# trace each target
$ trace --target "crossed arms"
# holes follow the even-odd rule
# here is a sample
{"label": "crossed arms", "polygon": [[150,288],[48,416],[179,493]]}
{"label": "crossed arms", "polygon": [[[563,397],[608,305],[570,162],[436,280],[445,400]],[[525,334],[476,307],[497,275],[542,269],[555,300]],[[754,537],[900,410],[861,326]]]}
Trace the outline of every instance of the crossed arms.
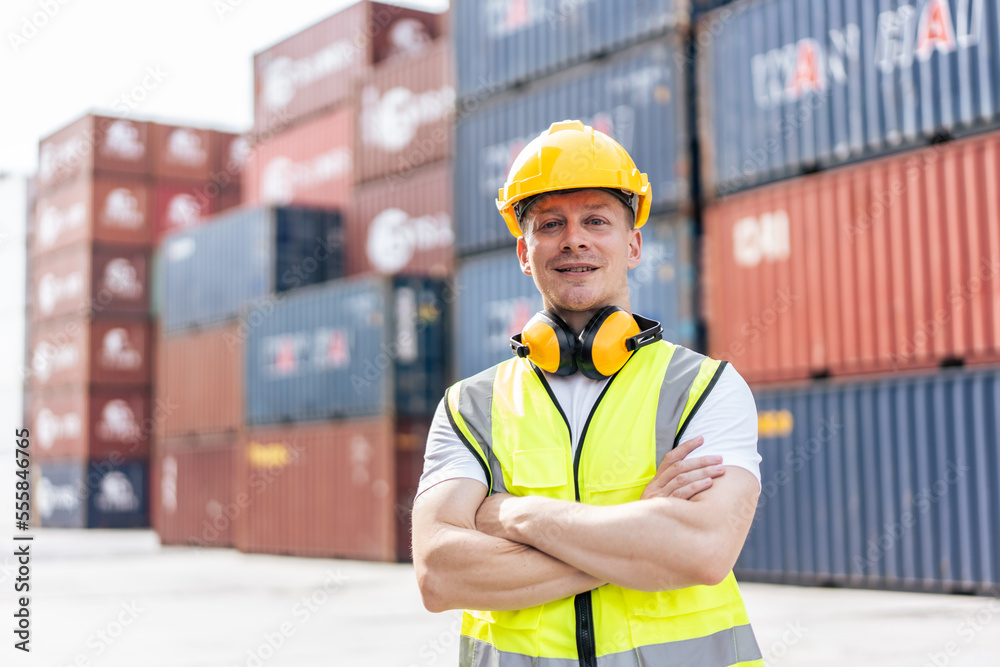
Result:
{"label": "crossed arms", "polygon": [[575,595],[608,583],[645,591],[673,590],[699,584],[715,585],[730,572],[742,547],[754,515],[760,486],[752,474],[739,467],[720,465],[720,457],[683,458],[702,443],[701,437],[685,442],[669,453],[637,502],[604,507],[537,497],[496,494],[487,498],[485,485],[476,480],[461,478],[440,483],[418,496],[413,509],[413,557],[418,583],[426,608],[433,612],[462,608],[499,611],[521,609]]}

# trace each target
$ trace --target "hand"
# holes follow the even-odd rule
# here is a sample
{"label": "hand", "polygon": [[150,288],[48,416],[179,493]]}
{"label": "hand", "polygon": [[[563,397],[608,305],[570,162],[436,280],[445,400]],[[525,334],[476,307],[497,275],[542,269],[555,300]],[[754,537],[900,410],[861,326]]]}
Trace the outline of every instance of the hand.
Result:
{"label": "hand", "polygon": [[709,456],[687,459],[685,457],[704,442],[703,437],[699,436],[679,445],[665,456],[652,480],[648,483],[641,496],[642,500],[658,497],[670,497],[689,500],[699,493],[711,487],[714,478],[725,474],[721,456]]}
{"label": "hand", "polygon": [[507,493],[496,493],[485,498],[477,511],[475,519],[476,527],[478,531],[498,538],[511,539],[508,532],[504,527],[501,517],[503,510],[502,506],[512,501],[517,497]]}

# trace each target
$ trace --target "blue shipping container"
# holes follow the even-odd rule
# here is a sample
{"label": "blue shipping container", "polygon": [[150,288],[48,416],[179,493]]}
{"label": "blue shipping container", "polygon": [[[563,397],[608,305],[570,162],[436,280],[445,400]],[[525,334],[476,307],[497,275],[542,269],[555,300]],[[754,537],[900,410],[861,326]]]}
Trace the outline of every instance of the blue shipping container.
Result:
{"label": "blue shipping container", "polygon": [[[509,337],[519,332],[530,317],[543,307],[541,296],[532,279],[522,273],[516,254],[514,238],[509,237],[509,248],[467,258],[456,273],[457,300],[455,310],[455,367],[459,378],[468,377],[511,356]],[[643,227],[642,261],[628,274],[631,306],[634,312],[662,322],[665,339],[690,347],[695,343],[694,290],[695,272],[692,257],[692,224],[686,217],[678,220],[652,220]]]}
{"label": "blue shipping container", "polygon": [[264,208],[239,209],[222,215],[205,225],[172,235],[163,243],[157,263],[157,284],[154,289],[161,297],[161,327],[167,332],[214,323],[235,317],[247,303],[270,294],[306,285],[320,283],[343,275],[343,252],[341,216],[338,212],[303,208]]}
{"label": "blue shipping container", "polygon": [[46,461],[34,463],[33,485],[31,491],[34,500],[32,518],[35,524],[46,527],[71,528],[86,528],[87,490],[85,479],[86,461],[67,460],[65,461]]}
{"label": "blue shipping container", "polygon": [[447,385],[447,310],[454,299],[451,288],[442,281],[415,277],[367,277],[337,281],[292,292],[260,310],[261,318],[247,317],[249,332],[245,346],[246,418],[249,425],[309,420],[350,418],[373,415],[431,416]]}
{"label": "blue shipping container", "polygon": [[87,505],[87,528],[140,528],[149,526],[148,495],[149,464],[145,461],[137,461],[118,463],[107,461],[91,461],[88,467],[87,486],[89,490]]}
{"label": "blue shipping container", "polygon": [[762,487],[754,523],[737,565],[737,575],[742,579],[797,584],[827,584],[923,590],[989,592],[1000,583],[1000,369],[962,369],[841,384],[824,382],[804,387],[755,392],[759,414]]}
{"label": "blue shipping container", "polygon": [[471,114],[460,118],[456,130],[455,185],[455,220],[458,254],[465,255],[499,248],[512,239],[494,204],[499,190],[503,185],[513,161],[525,145],[554,122],[566,119],[580,119],[615,138],[629,151],[641,171],[648,173],[652,189],[654,211],[679,210],[689,205],[687,102],[683,72],[677,38],[643,45],[607,60],[588,63],[522,89],[487,101]]}
{"label": "blue shipping container", "polygon": [[688,0],[454,0],[453,5],[455,46],[460,97],[482,97],[592,58],[618,50],[645,39],[687,26],[690,12]]}
{"label": "blue shipping container", "polygon": [[997,125],[1000,114],[1000,4],[990,0],[916,0],[910,3],[861,0],[761,0],[725,6],[700,18],[697,29],[699,128],[707,195],[721,196],[774,180],[922,144],[939,135],[958,135]]}

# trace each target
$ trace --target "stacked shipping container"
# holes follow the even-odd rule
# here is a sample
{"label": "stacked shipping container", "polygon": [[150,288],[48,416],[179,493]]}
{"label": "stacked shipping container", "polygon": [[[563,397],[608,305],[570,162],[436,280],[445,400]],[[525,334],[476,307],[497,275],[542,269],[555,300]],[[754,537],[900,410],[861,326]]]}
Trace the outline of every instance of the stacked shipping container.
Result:
{"label": "stacked shipping container", "polygon": [[[989,409],[1000,348],[1000,203],[997,199],[998,135],[994,132],[949,142],[953,137],[995,127],[999,111],[996,3],[928,1],[884,7],[862,2],[793,3],[759,0],[733,4],[703,16],[697,30],[700,134],[705,188],[704,303],[709,355],[730,360],[751,383],[759,399],[764,488],[757,519],[738,566],[745,576],[795,582],[982,591],[997,582],[990,541],[952,537],[950,525],[975,526],[986,534],[1000,534],[996,503],[980,477],[959,481],[950,466],[970,464],[996,477],[994,415]],[[926,374],[896,373],[975,364],[993,367]]]}

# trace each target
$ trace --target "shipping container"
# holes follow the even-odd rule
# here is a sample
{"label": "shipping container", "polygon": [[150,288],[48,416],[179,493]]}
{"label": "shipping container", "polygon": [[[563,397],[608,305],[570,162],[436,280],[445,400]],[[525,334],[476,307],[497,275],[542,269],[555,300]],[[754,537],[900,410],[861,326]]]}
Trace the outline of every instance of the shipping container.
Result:
{"label": "shipping container", "polygon": [[65,528],[85,528],[87,517],[87,495],[86,476],[87,460],[75,458],[61,461],[42,461],[32,464],[32,487],[31,491],[33,498],[31,517],[33,526]]}
{"label": "shipping container", "polygon": [[68,317],[36,324],[31,331],[31,357],[30,380],[34,388],[91,383],[101,385],[148,385],[151,381],[151,328],[148,321],[140,319],[126,319],[119,317],[103,317],[90,321],[76,317]]}
{"label": "shipping container", "polygon": [[41,321],[74,314],[83,316],[100,315],[143,314],[149,310],[149,251],[139,247],[99,245],[84,242],[42,255],[33,264],[33,290],[36,298],[31,314],[34,321]]}
{"label": "shipping container", "polygon": [[222,210],[224,191],[209,183],[193,184],[175,181],[161,180],[156,183],[153,189],[154,195],[154,210],[155,223],[154,242],[158,244],[167,235],[178,229],[188,229],[205,223],[215,214]]}
{"label": "shipping container", "polygon": [[[543,307],[542,299],[532,278],[523,274],[517,257],[514,239],[510,237],[509,248],[464,259],[456,273],[455,340],[455,368],[459,378],[467,377],[511,357],[510,337],[520,332],[527,321]],[[641,263],[628,273],[631,308],[637,313],[662,323],[664,339],[690,347],[696,345],[695,294],[695,270],[692,256],[693,226],[688,218],[664,218],[651,220],[641,228],[643,238]]]}
{"label": "shipping container", "polygon": [[214,142],[216,149],[213,166],[213,172],[211,180],[215,181],[226,190],[231,185],[239,186],[250,150],[250,143],[246,137],[241,134],[213,131],[216,136]]}
{"label": "shipping container", "polygon": [[755,393],[759,417],[762,488],[754,522],[735,569],[739,579],[799,584],[899,588],[904,590],[989,593],[1000,583],[1000,489],[994,481],[1000,476],[1000,371],[994,369],[950,369],[932,374],[910,374],[848,382],[822,382]]}
{"label": "shipping container", "polygon": [[481,99],[502,90],[622,49],[644,40],[673,31],[683,31],[688,26],[690,9],[688,0],[595,0],[568,2],[564,0],[521,0],[514,2],[503,0],[457,0],[454,4],[454,31],[460,97]]}
{"label": "shipping container", "polygon": [[152,410],[149,387],[145,386],[94,386],[81,384],[39,389],[33,393],[30,408],[30,428],[32,436],[32,456],[35,461],[54,460],[73,458],[109,458],[113,456],[125,460],[145,460],[149,458],[152,432],[156,417],[162,410]]}
{"label": "shipping container", "polygon": [[154,394],[158,404],[165,407],[165,414],[156,424],[157,437],[169,437],[238,430],[243,422],[243,388],[244,338],[247,333],[247,323],[233,321],[211,328],[180,332],[160,337],[158,341]]}
{"label": "shipping container", "polygon": [[35,208],[34,234],[30,248],[33,256],[89,240],[124,245],[148,247],[152,240],[153,218],[153,194],[147,178],[130,175],[82,174],[79,178],[63,184],[57,189],[39,194]]}
{"label": "shipping container", "polygon": [[139,528],[148,526],[148,462],[75,458],[56,461],[41,462],[34,466],[35,525],[64,528]]}
{"label": "shipping container", "polygon": [[315,284],[343,275],[343,250],[341,216],[337,211],[280,207],[276,208],[242,208],[219,216],[203,226],[175,232],[162,243],[157,269],[162,273],[157,277],[162,285],[161,326],[165,332],[212,324],[236,317],[247,303],[256,299],[304,285]]}
{"label": "shipping container", "polygon": [[447,384],[447,310],[455,295],[443,281],[419,277],[372,277],[342,280],[290,293],[273,306],[273,311],[257,325],[250,327],[246,343],[246,422],[250,425],[294,421],[357,417],[380,414],[416,417],[431,416]]}
{"label": "shipping container", "polygon": [[993,133],[759,188],[707,208],[704,217],[706,265],[704,287],[709,355],[731,361],[750,383],[784,381],[814,376],[891,371],[945,364],[991,362],[1000,359],[1000,200],[996,186],[1000,154],[1000,134]]}
{"label": "shipping container", "polygon": [[391,61],[378,66],[361,86],[357,106],[358,110],[355,176],[359,183],[396,173],[408,174],[421,165],[447,158],[451,155],[455,104],[455,94],[452,70],[452,53],[449,42],[442,40],[419,56],[398,61]]}
{"label": "shipping container", "polygon": [[368,75],[373,64],[392,58],[404,58],[419,54],[441,35],[442,25],[441,15],[363,0],[254,55],[254,85],[255,135],[280,132],[318,113],[344,103],[353,93],[357,82]]}
{"label": "shipping container", "polygon": [[[410,560],[409,523],[412,494],[421,469],[410,461],[415,456],[422,457],[429,424],[427,420],[397,423],[390,417],[373,418],[256,429],[248,431],[240,468],[240,490],[246,497],[245,521],[240,522],[236,547],[247,552],[389,561]],[[396,457],[401,457],[405,465],[397,470]]]}
{"label": "shipping container", "polygon": [[342,208],[350,202],[353,184],[354,140],[354,114],[352,108],[347,107],[316,118],[253,145],[248,156],[242,182],[243,204],[248,205],[293,205],[335,209]]}
{"label": "shipping container", "polygon": [[640,170],[649,174],[654,212],[685,209],[690,205],[688,136],[686,115],[687,103],[680,38],[670,38],[598,61],[587,63],[512,92],[469,107],[467,115],[460,104],[456,133],[455,180],[455,215],[459,255],[465,255],[501,247],[510,240],[510,235],[494,203],[512,164],[522,149],[554,122],[576,118],[615,138],[631,154]]}
{"label": "shipping container", "polygon": [[144,175],[149,174],[152,164],[152,151],[149,134],[149,123],[119,118],[87,115],[41,140],[39,144],[39,164],[37,182],[39,193],[43,194],[60,184],[78,177],[86,177],[94,172],[113,172]]}
{"label": "shipping container", "polygon": [[218,134],[206,129],[150,123],[149,128],[150,141],[153,151],[152,174],[157,180],[166,179],[205,182],[211,179],[213,162],[219,150],[215,143]]}
{"label": "shipping container", "polygon": [[706,194],[720,196],[778,179],[928,143],[932,139],[954,136],[997,125],[1000,118],[1000,5],[986,0],[897,2],[757,0],[719,9],[699,20],[698,101]]}
{"label": "shipping container", "polygon": [[374,181],[358,189],[346,219],[345,243],[352,251],[346,254],[346,267],[349,275],[373,271],[384,274],[402,273],[445,277],[453,270],[454,236],[452,221],[452,176],[451,161],[424,166],[410,173],[400,174]]}
{"label": "shipping container", "polygon": [[225,547],[234,546],[234,530],[237,523],[246,520],[244,513],[249,509],[248,496],[240,496],[237,491],[238,484],[236,458],[243,455],[242,439],[235,433],[180,438],[157,439],[156,452],[151,475],[153,480],[151,499],[153,524],[162,544]]}

